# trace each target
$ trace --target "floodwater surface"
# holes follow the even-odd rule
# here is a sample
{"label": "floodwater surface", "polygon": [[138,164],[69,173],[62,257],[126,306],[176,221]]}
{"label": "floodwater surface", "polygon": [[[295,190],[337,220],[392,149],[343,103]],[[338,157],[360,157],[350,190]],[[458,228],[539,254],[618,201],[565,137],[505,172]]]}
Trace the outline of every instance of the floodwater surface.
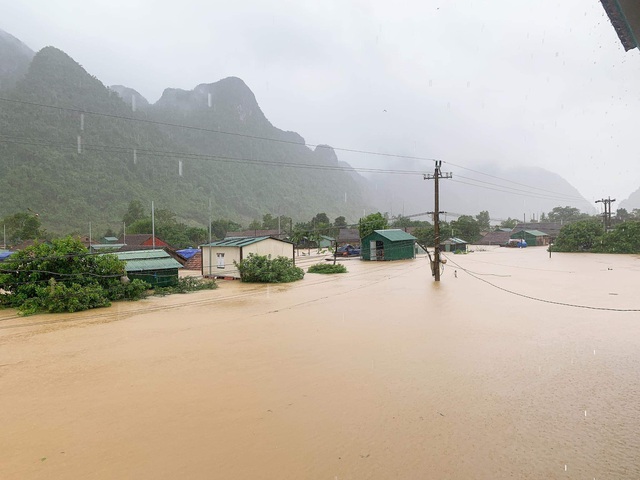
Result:
{"label": "floodwater surface", "polygon": [[637,283],[640,261],[636,256],[549,254],[544,248],[504,249],[490,247],[467,255],[450,255],[439,285],[433,282],[426,258],[386,263],[347,261],[348,274],[331,276],[307,274],[301,282],[274,286],[221,282],[218,290],[151,299],[78,314],[17,317],[14,311],[0,311],[0,479],[365,479],[640,478],[640,311]]}

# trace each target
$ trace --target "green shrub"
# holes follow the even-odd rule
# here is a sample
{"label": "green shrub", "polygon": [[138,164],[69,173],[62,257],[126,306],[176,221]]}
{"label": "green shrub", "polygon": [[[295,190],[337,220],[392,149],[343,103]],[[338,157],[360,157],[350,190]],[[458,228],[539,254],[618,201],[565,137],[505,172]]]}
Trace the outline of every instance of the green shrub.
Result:
{"label": "green shrub", "polygon": [[15,307],[24,315],[40,312],[72,312],[107,306],[114,300],[133,300],[142,298],[149,287],[147,283],[139,280],[123,283],[121,279],[125,274],[124,263],[114,255],[91,255],[78,239],[67,237],[54,240],[50,243],[37,243],[11,256],[9,260],[4,262],[0,275],[0,287],[9,294],[0,295],[0,306]]}
{"label": "green shrub", "polygon": [[164,295],[178,293],[182,294],[194,291],[213,289],[217,288],[217,284],[212,280],[204,279],[196,277],[188,276],[179,278],[176,284],[168,287],[157,287],[154,291],[154,295]]}
{"label": "green shrub", "polygon": [[346,267],[342,264],[320,263],[312,265],[308,268],[308,273],[328,274],[341,273],[347,273]]}
{"label": "green shrub", "polygon": [[128,283],[123,283],[121,282],[109,287],[108,294],[108,298],[113,301],[118,300],[128,300],[132,301],[141,299],[147,296],[147,292],[151,287],[149,283],[139,279],[135,279]]}
{"label": "green shrub", "polygon": [[269,256],[250,254],[247,258],[242,260],[240,263],[234,262],[240,273],[241,281],[252,283],[286,283],[301,280],[304,276],[304,272],[301,268],[295,267],[292,260],[286,257],[279,256],[274,259]]}

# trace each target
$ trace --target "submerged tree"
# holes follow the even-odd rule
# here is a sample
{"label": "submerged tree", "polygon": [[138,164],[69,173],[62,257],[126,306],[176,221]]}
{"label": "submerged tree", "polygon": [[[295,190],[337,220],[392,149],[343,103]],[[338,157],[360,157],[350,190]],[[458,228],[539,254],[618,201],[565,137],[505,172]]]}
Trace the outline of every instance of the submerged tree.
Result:
{"label": "submerged tree", "polygon": [[0,295],[0,305],[17,308],[24,313],[35,313],[39,311],[58,312],[71,312],[106,306],[113,300],[140,298],[149,286],[141,280],[125,281],[125,264],[114,255],[99,255],[91,254],[78,239],[67,237],[60,239],[55,239],[50,243],[37,243],[14,254],[2,264],[0,275],[0,284],[7,294]]}
{"label": "submerged tree", "polygon": [[565,225],[560,231],[557,238],[554,243],[553,247],[553,251],[568,252],[589,251],[601,244],[602,238],[604,232],[602,223],[596,220],[590,219]]}

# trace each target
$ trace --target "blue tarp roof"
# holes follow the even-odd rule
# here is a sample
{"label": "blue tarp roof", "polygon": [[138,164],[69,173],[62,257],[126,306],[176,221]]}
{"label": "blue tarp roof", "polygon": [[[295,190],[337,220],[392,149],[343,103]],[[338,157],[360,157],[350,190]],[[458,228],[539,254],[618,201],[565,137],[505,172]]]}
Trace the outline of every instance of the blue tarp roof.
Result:
{"label": "blue tarp roof", "polygon": [[1,251],[0,254],[0,261],[2,261],[4,260],[14,253],[16,252],[8,251]]}
{"label": "blue tarp roof", "polygon": [[181,249],[176,251],[176,253],[180,255],[182,257],[187,260],[191,258],[197,253],[200,251],[198,248],[184,248],[186,249]]}

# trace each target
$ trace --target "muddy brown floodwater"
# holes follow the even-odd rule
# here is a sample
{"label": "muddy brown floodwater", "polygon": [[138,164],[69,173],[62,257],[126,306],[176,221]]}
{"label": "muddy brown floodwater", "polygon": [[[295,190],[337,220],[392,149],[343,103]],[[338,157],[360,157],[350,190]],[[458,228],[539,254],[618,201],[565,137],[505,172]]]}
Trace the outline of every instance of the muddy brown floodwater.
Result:
{"label": "muddy brown floodwater", "polygon": [[0,479],[12,479],[482,479],[525,478],[605,479],[640,478],[640,313],[570,307],[523,298],[495,287],[555,302],[603,308],[640,309],[638,287],[640,260],[635,256],[556,254],[550,260],[544,248],[506,249],[492,248],[467,255],[451,255],[439,285],[433,283],[426,259],[385,263],[348,261],[349,274],[333,276],[307,274],[303,282],[274,286],[222,282],[219,290],[146,300],[78,314],[17,318],[14,311],[0,311]]}

